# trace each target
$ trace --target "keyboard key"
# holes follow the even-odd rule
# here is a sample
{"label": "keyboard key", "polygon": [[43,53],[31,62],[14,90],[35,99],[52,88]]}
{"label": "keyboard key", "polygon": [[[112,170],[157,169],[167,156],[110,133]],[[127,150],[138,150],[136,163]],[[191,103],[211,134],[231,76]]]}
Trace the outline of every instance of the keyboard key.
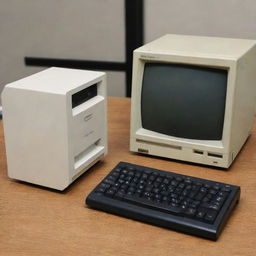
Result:
{"label": "keyboard key", "polygon": [[206,213],[205,220],[212,222],[214,221],[218,213],[217,211],[212,209],[213,210],[210,210]]}
{"label": "keyboard key", "polygon": [[196,209],[192,208],[188,208],[187,210],[186,208],[185,214],[189,216],[194,216],[196,212]]}
{"label": "keyboard key", "polygon": [[207,211],[207,209],[205,208],[202,208],[198,209],[198,211],[196,217],[201,218],[203,218],[205,215]]}

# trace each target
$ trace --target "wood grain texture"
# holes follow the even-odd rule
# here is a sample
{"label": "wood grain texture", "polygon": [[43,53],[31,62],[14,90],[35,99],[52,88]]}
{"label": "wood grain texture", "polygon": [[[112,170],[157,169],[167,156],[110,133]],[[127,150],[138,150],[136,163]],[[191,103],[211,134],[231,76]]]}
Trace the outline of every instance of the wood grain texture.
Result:
{"label": "wood grain texture", "polygon": [[[230,169],[226,171],[188,163],[134,154],[129,152],[129,137],[130,99],[124,98],[110,98],[108,102],[108,116],[109,152],[105,159],[92,168],[90,172],[82,176],[63,192],[59,192],[38,186],[12,180],[7,177],[7,170],[3,136],[2,121],[0,127],[0,255],[88,255],[108,256],[119,255],[125,256],[136,255],[158,256],[163,255],[194,255],[199,256],[204,255],[256,255],[256,136],[256,125],[246,144]],[[225,227],[218,241],[214,242],[128,219],[90,209],[84,206],[84,199],[101,180],[119,161],[126,161],[137,164],[199,177],[240,185],[241,189],[241,200]]]}

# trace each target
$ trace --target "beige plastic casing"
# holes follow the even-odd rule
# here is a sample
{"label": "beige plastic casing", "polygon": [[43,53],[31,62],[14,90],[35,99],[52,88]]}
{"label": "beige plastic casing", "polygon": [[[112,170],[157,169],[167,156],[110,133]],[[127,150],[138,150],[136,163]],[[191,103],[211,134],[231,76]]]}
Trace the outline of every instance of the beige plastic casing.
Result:
{"label": "beige plastic casing", "polygon": [[[2,95],[4,133],[7,157],[8,177],[60,190],[64,189],[83,173],[104,156],[107,152],[106,86],[105,73],[99,72],[73,69],[59,68],[53,67],[28,77],[22,79],[7,85],[4,89]],[[77,106],[72,108],[72,95],[94,84],[97,84],[97,96],[86,101]]]}
{"label": "beige plastic casing", "polygon": [[[166,35],[135,50],[133,58],[133,70],[131,112],[130,147],[131,151],[164,157],[174,159],[187,161],[219,167],[228,168],[235,158],[248,137],[252,126],[255,108],[256,94],[256,41],[252,40],[207,37],[176,35]],[[141,120],[141,95],[144,66],[146,62],[169,63],[176,63],[199,66],[226,69],[228,74],[224,122],[222,140],[215,141],[211,140],[195,140],[170,136],[144,129]]]}

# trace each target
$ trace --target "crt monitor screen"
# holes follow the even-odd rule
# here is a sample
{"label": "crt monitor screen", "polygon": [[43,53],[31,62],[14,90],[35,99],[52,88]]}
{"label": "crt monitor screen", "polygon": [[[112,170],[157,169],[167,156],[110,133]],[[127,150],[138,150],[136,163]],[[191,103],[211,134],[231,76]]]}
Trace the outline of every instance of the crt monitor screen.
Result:
{"label": "crt monitor screen", "polygon": [[143,77],[141,97],[141,113],[142,127],[148,130],[164,134],[181,138],[204,140],[221,140],[224,120],[227,83],[227,79],[228,71],[223,69],[219,69],[200,66],[163,63],[145,63]]}

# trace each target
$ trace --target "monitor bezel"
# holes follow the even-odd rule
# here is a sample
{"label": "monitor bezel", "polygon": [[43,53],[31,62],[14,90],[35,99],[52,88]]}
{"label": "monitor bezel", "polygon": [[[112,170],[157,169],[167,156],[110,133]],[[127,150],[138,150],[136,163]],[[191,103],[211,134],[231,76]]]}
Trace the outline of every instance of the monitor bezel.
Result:
{"label": "monitor bezel", "polygon": [[[232,112],[234,101],[236,70],[236,63],[234,60],[220,57],[221,58],[209,58],[209,56],[194,56],[162,54],[158,54],[138,52],[134,51],[132,91],[131,126],[131,139],[133,138],[138,140],[149,141],[156,143],[161,143],[184,147],[195,147],[195,145],[200,149],[222,153],[224,154],[229,152],[232,121]],[[223,69],[227,70],[228,75],[227,78],[227,86],[226,99],[222,139],[214,141],[212,140],[198,140],[175,137],[155,132],[142,128],[141,117],[141,94],[145,63],[153,63],[151,62],[159,63],[163,63],[193,65],[211,68]]]}

